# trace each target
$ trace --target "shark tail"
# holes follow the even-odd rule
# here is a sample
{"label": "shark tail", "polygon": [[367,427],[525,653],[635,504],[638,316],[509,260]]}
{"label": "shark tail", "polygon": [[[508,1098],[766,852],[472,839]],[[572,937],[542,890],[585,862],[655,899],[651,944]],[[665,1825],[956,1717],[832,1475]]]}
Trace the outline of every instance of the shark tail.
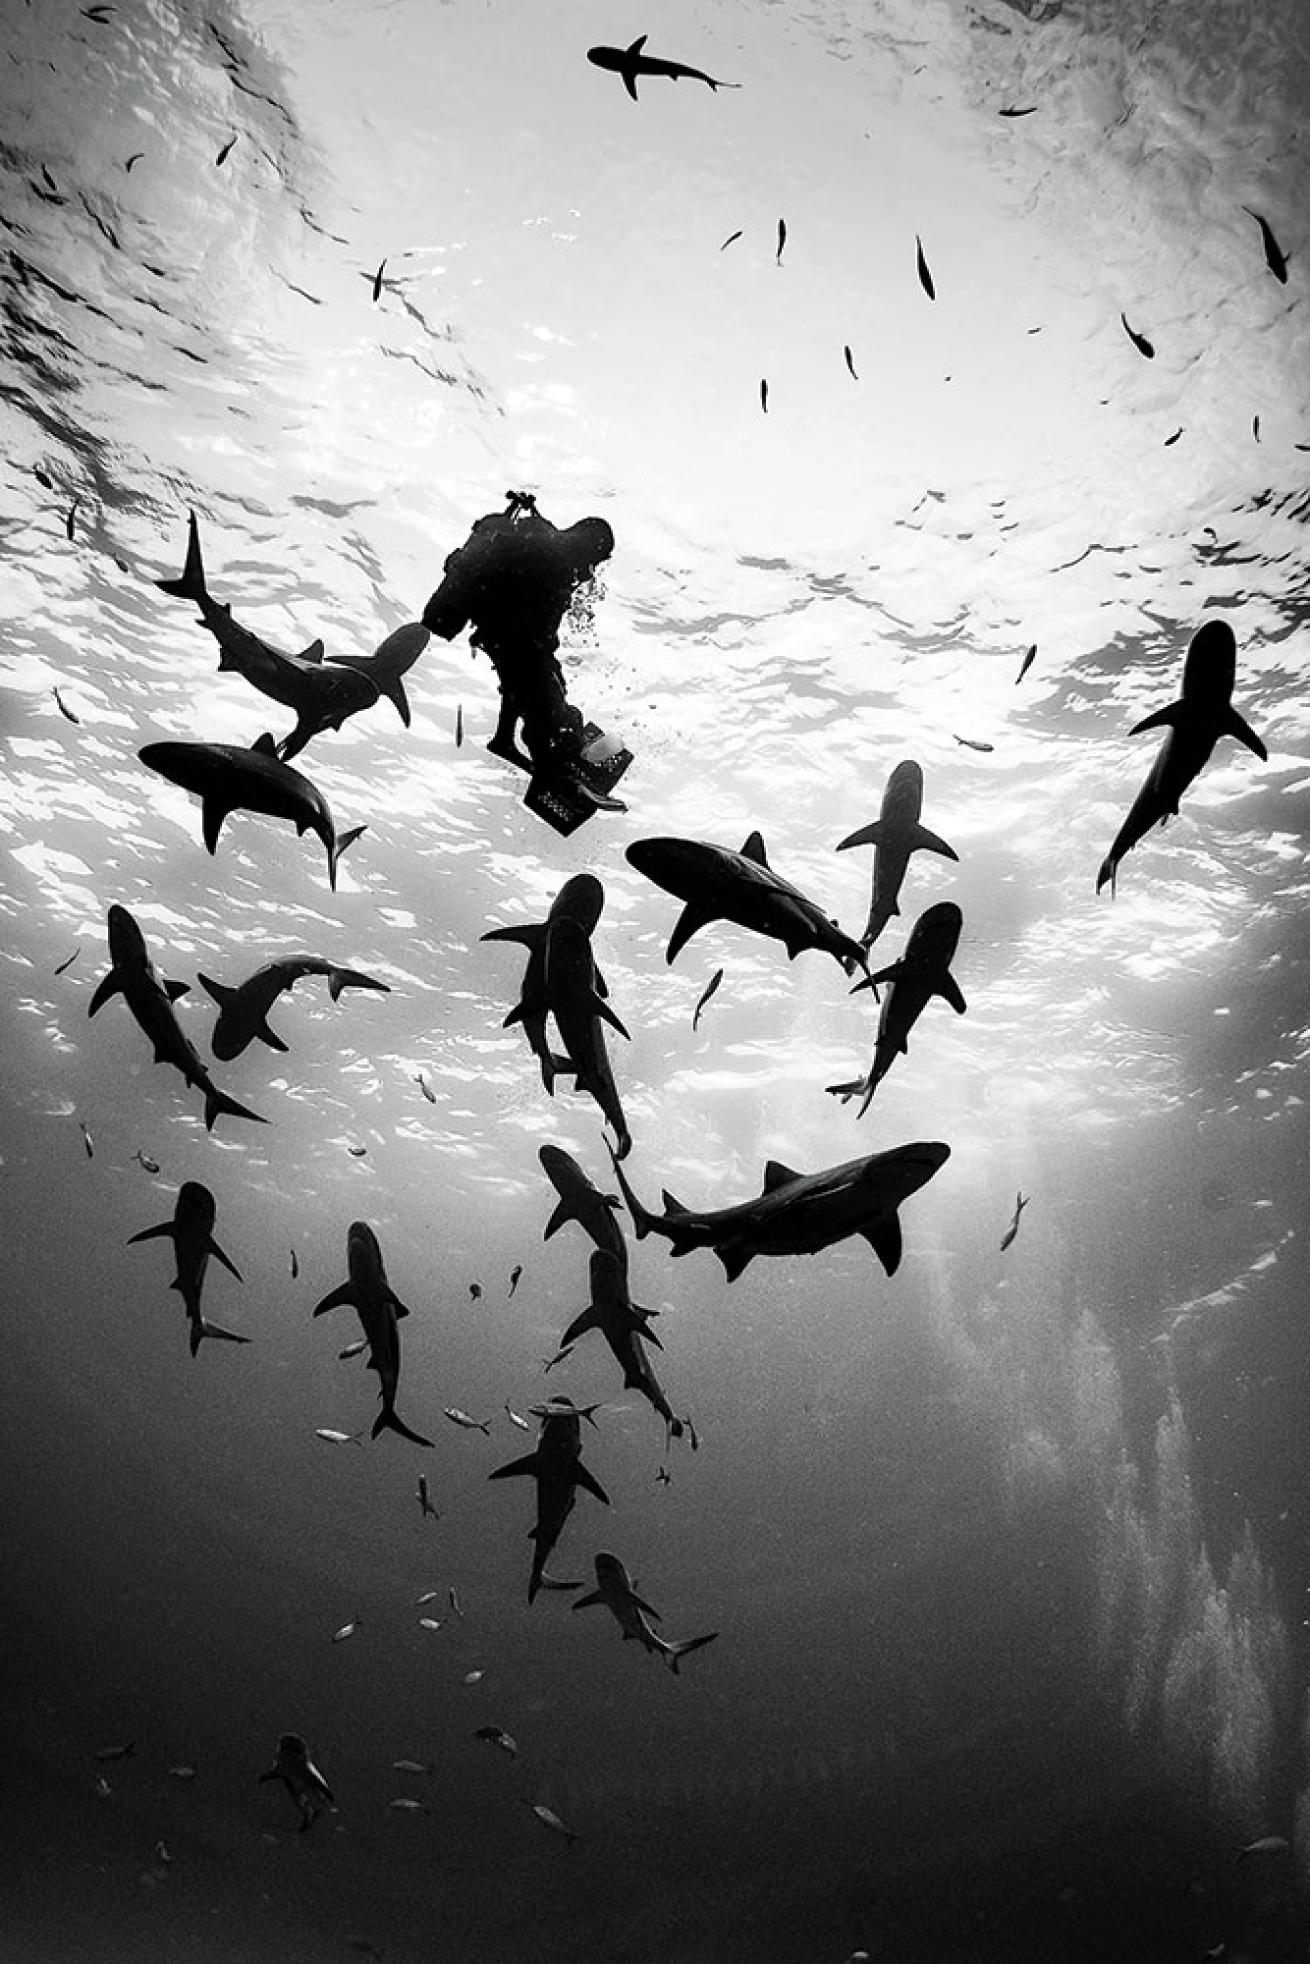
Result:
{"label": "shark tail", "polygon": [[190,1332],[190,1347],[192,1357],[196,1356],[202,1341],[207,1338],[242,1344],[252,1342],[251,1338],[218,1325],[203,1317],[192,1320]]}
{"label": "shark tail", "polygon": [[356,971],[346,968],[330,967],[328,971],[328,985],[330,997],[334,1002],[338,1001],[343,990],[348,987],[365,988],[384,993],[390,993],[389,985]]}
{"label": "shark tail", "polygon": [[633,1221],[636,1238],[641,1240],[654,1229],[656,1220],[637,1198],[621,1168],[620,1160],[624,1155],[611,1146],[609,1148],[617,1180]]}
{"label": "shark tail", "polygon": [[335,839],[328,852],[328,865],[330,886],[335,892],[337,868],[340,859],[349,848],[368,829],[365,823],[350,829]]}
{"label": "shark tail", "polygon": [[377,656],[332,656],[332,665],[349,668],[364,675],[373,682],[379,694],[392,703],[405,727],[411,727],[411,711],[402,675],[389,675],[374,665]]}
{"label": "shark tail", "polygon": [[177,579],[155,581],[157,587],[169,594],[188,599],[200,604],[209,598],[205,577],[196,517],[193,509],[189,515],[188,543],[183,572]]}
{"label": "shark tail", "polygon": [[679,1661],[682,1657],[715,1641],[719,1633],[713,1632],[692,1639],[666,1645],[663,1653],[668,1659],[670,1668],[674,1674],[678,1674]]}
{"label": "shark tail", "polygon": [[205,1084],[205,1121],[207,1130],[212,1130],[215,1120],[220,1114],[235,1117],[240,1117],[261,1123],[267,1122],[261,1116],[210,1084]]}
{"label": "shark tail", "polygon": [[418,1445],[425,1447],[432,1447],[433,1443],[430,1439],[416,1433],[399,1419],[393,1407],[385,1407],[379,1413],[371,1429],[371,1438],[377,1439],[383,1430],[390,1430]]}

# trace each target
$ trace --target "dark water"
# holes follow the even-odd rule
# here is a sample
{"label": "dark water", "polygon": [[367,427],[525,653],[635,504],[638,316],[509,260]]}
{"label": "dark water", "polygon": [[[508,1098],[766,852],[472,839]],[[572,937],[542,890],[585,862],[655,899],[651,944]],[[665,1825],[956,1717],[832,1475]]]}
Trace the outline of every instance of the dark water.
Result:
{"label": "dark water", "polygon": [[[23,1960],[390,1958],[913,1961],[1307,1956],[1305,1273],[1307,377],[1303,252],[1308,16],[1285,5],[667,6],[645,24],[606,8],[336,3],[87,10],[7,0],[0,71],[3,1015],[5,1733],[3,1951]],[[316,840],[239,815],[207,858],[195,801],[142,768],[136,750],[167,737],[247,744],[292,719],[225,673],[187,605],[162,595],[197,509],[213,592],[277,647],[366,654],[421,609],[452,546],[515,484],[556,520],[606,516],[618,546],[563,652],[575,700],[632,745],[628,805],[562,840],[520,807],[521,779],[483,749],[496,709],[488,664],[435,641],[410,675],[411,729],[383,701],[301,758],[344,828],[368,821],[331,893]],[[671,1444],[592,1337],[546,1379],[541,1368],[588,1293],[581,1230],[541,1239],[554,1203],[536,1152],[554,1140],[610,1187],[599,1114],[562,1084],[550,1103],[508,1011],[522,956],[478,936],[542,914],[566,876],[589,869],[607,889],[595,948],[632,1041],[611,1041],[639,1195],[718,1207],[757,1191],[767,1158],[808,1170],[925,1137],[950,1143],[950,1162],[904,1209],[905,1261],[890,1281],[859,1241],[724,1277],[712,1255],[633,1246],[633,1293],[661,1311],[661,1381],[700,1439]],[[665,831],[737,846],[758,826],[775,864],[857,932],[868,903],[869,853],[835,854],[905,756],[923,764],[926,818],[960,860],[915,858],[882,963],[932,901],[960,905],[962,1019],[935,1000],[862,1121],[822,1090],[867,1068],[875,1022],[832,963],[714,925],[665,965],[676,905],[625,863],[631,841]],[[89,1023],[111,903],[131,908],[204,1056],[212,1025],[197,973],[233,982],[280,953],[320,953],[386,980],[387,997],[302,984],[272,1012],[287,1053],[253,1048],[214,1077],[270,1123],[203,1120],[117,1001]],[[674,1676],[565,1593],[526,1603],[532,1489],[485,1476],[529,1445],[506,1417],[557,1391],[605,1405],[583,1449],[613,1504],[581,1496],[550,1567],[573,1578],[616,1551],[675,1636],[720,1632]],[[1158,741],[1128,730],[1177,696],[1184,648],[1206,618],[1237,634],[1236,703],[1269,747],[1266,764],[1225,740],[1172,823],[1128,854],[1112,900],[1094,876]],[[349,1222],[368,1220],[407,1304],[399,1409],[436,1447],[317,1438],[369,1426],[377,1406],[348,1311],[310,1315],[343,1276]],[[211,1263],[205,1310],[253,1340],[189,1353],[166,1244],[126,1245],[193,1179],[209,1185],[242,1284]],[[742,86],[643,80],[637,104],[584,51],[646,27],[651,47]],[[282,1731],[302,1732],[340,1803],[308,1833],[264,1770]],[[1290,263],[1280,284],[1247,208],[1264,216]],[[580,1838],[567,1847],[523,1803],[548,1805]],[[515,1735],[515,1761],[472,1738],[486,1723]],[[1032,1200],[1003,1254],[1016,1189]]]}

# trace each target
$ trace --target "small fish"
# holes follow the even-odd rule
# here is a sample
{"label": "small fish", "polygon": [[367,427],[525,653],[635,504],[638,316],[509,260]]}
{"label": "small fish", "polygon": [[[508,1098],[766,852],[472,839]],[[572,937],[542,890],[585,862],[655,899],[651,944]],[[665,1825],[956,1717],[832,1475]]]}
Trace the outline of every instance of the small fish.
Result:
{"label": "small fish", "polygon": [[290,1248],[290,1273],[293,1280],[297,1279],[299,1274],[299,1266],[297,1254],[295,1248]]}
{"label": "small fish", "polygon": [[183,1781],[189,1781],[195,1778],[198,1770],[194,1764],[188,1763],[179,1763],[168,1768],[169,1777]]}
{"label": "small fish", "polygon": [[398,1797],[392,1799],[389,1803],[390,1808],[398,1811],[427,1813],[429,1811],[425,1803],[410,1797]]}
{"label": "small fish", "polygon": [[106,1763],[118,1761],[135,1756],[135,1740],[121,1744],[117,1744],[98,1749],[94,1752],[94,1757],[97,1762]]}
{"label": "small fish", "polygon": [[719,249],[721,251],[725,250],[728,246],[740,239],[743,235],[743,231],[739,228],[727,237],[722,243]]}
{"label": "small fish", "polygon": [[518,1750],[517,1743],[514,1738],[502,1729],[493,1725],[485,1725],[477,1728],[473,1736],[480,1741],[494,1745],[511,1757],[516,1757]]}
{"label": "small fish", "polygon": [[345,1641],[353,1637],[361,1625],[362,1619],[354,1618],[334,1632],[331,1641],[335,1644]]}
{"label": "small fish", "polygon": [[148,1174],[157,1175],[160,1171],[160,1164],[138,1148],[134,1155],[137,1161]]}
{"label": "small fish", "polygon": [[778,221],[777,236],[777,245],[775,257],[775,264],[780,265],[787,235],[786,220],[780,217]]}
{"label": "small fish", "polygon": [[80,499],[75,498],[65,517],[65,528],[67,537],[71,542],[75,537],[75,517],[80,505]]}
{"label": "small fish", "polygon": [[666,1467],[660,1467],[655,1476],[655,1483],[671,1484],[671,1476]]}
{"label": "small fish", "polygon": [[972,739],[953,733],[955,742],[963,746],[982,753],[993,753],[995,746],[988,742]]}
{"label": "small fish", "polygon": [[422,1072],[417,1072],[414,1076],[414,1080],[418,1085],[426,1101],[433,1105],[437,1103],[436,1095]]}
{"label": "small fish", "polygon": [[935,287],[919,237],[916,233],[916,262],[919,281],[928,298],[935,301]]}
{"label": "small fish", "polygon": [[108,24],[109,16],[115,11],[111,6],[101,5],[95,5],[81,10],[85,17],[99,24]]}
{"label": "small fish", "polygon": [[131,154],[125,161],[123,166],[126,172],[130,172],[136,163],[142,159],[145,153],[143,152],[137,152]]}
{"label": "small fish", "polygon": [[457,748],[462,747],[464,732],[463,722],[462,703],[457,708],[455,728],[455,744]]}
{"label": "small fish", "polygon": [[483,1291],[480,1284],[476,1282],[472,1282],[469,1286],[469,1291],[470,1299],[475,1302],[481,1299]]}
{"label": "small fish", "polygon": [[52,691],[57,706],[63,716],[72,723],[80,726],[81,718],[68,708],[63,700],[57,685]]}
{"label": "small fish", "polygon": [[85,1124],[79,1120],[79,1126],[82,1134],[86,1156],[90,1159],[94,1157],[94,1145],[90,1134]]}
{"label": "small fish", "polygon": [[1169,437],[1164,440],[1164,447],[1170,447],[1180,439],[1183,433],[1183,426],[1179,426]]}
{"label": "small fish", "polygon": [[1287,282],[1287,260],[1280,248],[1266,220],[1248,207],[1242,206],[1243,210],[1259,224],[1267,266],[1281,284]]}
{"label": "small fish", "polygon": [[767,414],[768,412],[768,399],[769,387],[767,379],[762,378],[760,382],[759,389],[760,399],[762,411]]}
{"label": "small fish", "polygon": [[392,1766],[393,1770],[416,1775],[430,1775],[434,1770],[436,1762],[420,1762],[416,1760],[407,1758],[393,1759]]}
{"label": "small fish", "polygon": [[346,1443],[362,1444],[362,1435],[358,1433],[350,1433],[334,1428],[315,1428],[315,1436],[326,1442],[338,1445]]}
{"label": "small fish", "polygon": [[448,1599],[450,1607],[453,1613],[462,1619],[464,1614],[460,1605],[455,1587],[452,1585],[448,1591]]}
{"label": "small fish", "polygon": [[237,136],[233,135],[222,147],[215,157],[215,167],[221,167],[229,156],[237,140]]}
{"label": "small fish", "polygon": [[1022,1195],[1021,1190],[1017,1196],[1015,1210],[1011,1221],[1000,1244],[1000,1252],[1006,1251],[1014,1241],[1018,1232],[1022,1211],[1029,1202],[1029,1198]]}
{"label": "small fish", "polygon": [[56,967],[53,973],[57,976],[63,974],[76,960],[80,952],[80,943],[72,954]]}
{"label": "small fish", "polygon": [[531,1428],[526,1420],[521,1416],[506,1402],[504,1406],[505,1413],[513,1425],[526,1432],[530,1432]]}
{"label": "small fish", "polygon": [[338,1361],[346,1361],[360,1354],[370,1345],[368,1337],[363,1337],[346,1346],[338,1354]]}
{"label": "small fish", "polygon": [[163,1863],[167,1864],[171,1863],[171,1854],[165,1842],[161,1839],[156,1844],[156,1852],[159,1858]]}
{"label": "small fish", "polygon": [[702,1011],[717,990],[723,979],[724,969],[720,967],[713,975],[695,1006],[692,1025],[693,1032],[697,1029]]}
{"label": "small fish", "polygon": [[544,1805],[524,1800],[522,1804],[529,1807],[536,1817],[552,1832],[564,1838],[569,1845],[580,1838],[577,1833],[569,1829],[554,1811]]}
{"label": "small fish", "polygon": [[375,305],[380,299],[383,287],[383,280],[386,263],[385,256],[379,265],[372,284],[372,300]]}
{"label": "small fish", "polygon": [[435,1600],[439,1594],[439,1590],[431,1589],[422,1593],[416,1602],[419,1607]]}
{"label": "small fish", "polygon": [[443,1627],[442,1620],[429,1616],[419,1618],[419,1626],[434,1633]]}
{"label": "small fish", "polygon": [[1016,677],[1016,686],[1021,683],[1036,657],[1037,651],[1037,644],[1032,644],[1024,655],[1018,675]]}
{"label": "small fish", "polygon": [[1257,1838],[1243,1847],[1235,1858],[1238,1863],[1249,1856],[1262,1857],[1286,1853],[1289,1849],[1289,1842],[1284,1836],[1274,1834]]}
{"label": "small fish", "polygon": [[1155,355],[1155,350],[1153,345],[1147,337],[1133,329],[1126,320],[1126,316],[1121,311],[1121,322],[1127,335],[1141,354],[1148,359],[1153,359]]}
{"label": "small fish", "polygon": [[464,1429],[475,1429],[479,1430],[489,1437],[489,1425],[485,1422],[478,1421],[459,1408],[444,1408],[444,1415],[454,1423]]}
{"label": "small fish", "polygon": [[100,1798],[108,1798],[112,1796],[113,1789],[105,1776],[99,1775],[95,1783],[95,1791]]}
{"label": "small fish", "polygon": [[1035,113],[1035,105],[1025,107],[1005,107],[997,112],[1001,117],[1013,119],[1024,117]]}
{"label": "small fish", "polygon": [[1252,425],[1253,437],[1256,442],[1260,442],[1260,417],[1258,413],[1253,416]]}
{"label": "small fish", "polygon": [[465,1674],[462,1680],[463,1684],[467,1686],[471,1686],[476,1684],[481,1681],[486,1673],[481,1669],[475,1669]]}
{"label": "small fish", "polygon": [[852,352],[849,344],[844,344],[843,353],[846,365],[853,379],[858,380],[859,378],[853,361]]}
{"label": "small fish", "polygon": [[431,1500],[427,1479],[425,1475],[419,1475],[416,1493],[423,1517],[430,1517],[437,1521],[440,1517],[438,1512]]}
{"label": "small fish", "polygon": [[360,1158],[366,1156],[367,1149],[362,1146],[351,1145],[346,1148],[351,1157]]}
{"label": "small fish", "polygon": [[47,472],[39,466],[33,466],[33,474],[40,485],[47,490],[52,491],[56,488],[54,482]]}
{"label": "small fish", "polygon": [[511,1271],[509,1282],[508,1297],[512,1298],[516,1290],[523,1271],[522,1264],[516,1264]]}

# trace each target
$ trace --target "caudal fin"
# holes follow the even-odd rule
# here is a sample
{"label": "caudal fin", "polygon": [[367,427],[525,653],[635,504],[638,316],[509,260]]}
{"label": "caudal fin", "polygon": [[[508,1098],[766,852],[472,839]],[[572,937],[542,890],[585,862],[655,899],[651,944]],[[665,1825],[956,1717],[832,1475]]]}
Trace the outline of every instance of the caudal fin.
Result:
{"label": "caudal fin", "polygon": [[711,1643],[716,1640],[718,1633],[714,1632],[666,1646],[664,1654],[668,1659],[672,1672],[677,1675],[680,1658]]}
{"label": "caudal fin", "polygon": [[155,581],[156,586],[170,594],[200,603],[208,597],[196,517],[193,509],[189,516],[188,544],[183,573],[176,579]]}
{"label": "caudal fin", "polygon": [[202,1317],[192,1320],[190,1332],[190,1349],[193,1357],[197,1354],[201,1341],[207,1338],[242,1344],[252,1342],[251,1338],[218,1325]]}
{"label": "caudal fin", "polygon": [[328,852],[328,865],[330,886],[335,892],[337,867],[341,857],[348,849],[367,829],[366,823],[350,829],[335,840]]}
{"label": "caudal fin", "polygon": [[433,1443],[430,1439],[416,1433],[402,1422],[391,1407],[384,1407],[373,1424],[370,1436],[375,1440],[383,1430],[392,1430],[412,1442],[424,1447],[432,1447]]}
{"label": "caudal fin", "polygon": [[205,1121],[207,1130],[212,1130],[215,1120],[220,1114],[248,1119],[254,1122],[267,1123],[262,1117],[211,1085],[205,1084]]}

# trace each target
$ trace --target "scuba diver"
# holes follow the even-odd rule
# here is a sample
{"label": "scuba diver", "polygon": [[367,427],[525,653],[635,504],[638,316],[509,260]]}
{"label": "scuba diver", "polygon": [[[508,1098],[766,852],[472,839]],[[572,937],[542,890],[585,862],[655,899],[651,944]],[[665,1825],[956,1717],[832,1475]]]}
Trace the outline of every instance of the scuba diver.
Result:
{"label": "scuba diver", "polygon": [[613,552],[614,536],[605,520],[591,516],[561,531],[541,515],[531,492],[509,491],[505,510],[478,518],[465,542],[445,560],[443,581],[423,610],[423,625],[448,641],[472,624],[471,645],[487,654],[496,670],[501,696],[500,714],[487,749],[530,772],[532,780],[524,802],[561,832],[570,833],[597,809],[627,809],[609,794],[632,758],[629,752],[590,723],[568,702],[563,673],[557,658],[560,624],[578,589]]}

